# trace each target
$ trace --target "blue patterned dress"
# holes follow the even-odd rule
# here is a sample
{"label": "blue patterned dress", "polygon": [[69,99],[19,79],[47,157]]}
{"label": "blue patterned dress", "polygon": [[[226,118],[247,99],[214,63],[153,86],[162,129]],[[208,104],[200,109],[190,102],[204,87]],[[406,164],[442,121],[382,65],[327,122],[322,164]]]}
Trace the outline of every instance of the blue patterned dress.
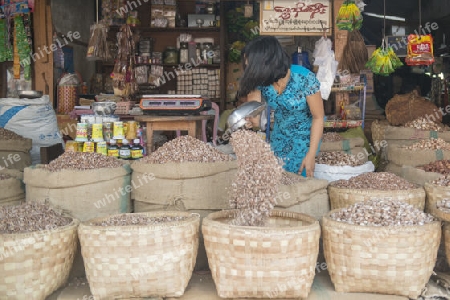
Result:
{"label": "blue patterned dress", "polygon": [[[320,82],[316,79],[315,74],[303,67],[298,65],[292,65],[290,78],[286,87],[280,96],[272,85],[258,88],[261,92],[263,97],[267,103],[274,111],[274,121],[273,130],[270,134],[270,141],[271,147],[275,154],[284,161],[284,169],[290,172],[298,173],[301,163],[309,149],[310,145],[310,134],[312,122],[312,116],[305,97],[317,93],[320,89]],[[306,174],[304,169],[302,175]]]}

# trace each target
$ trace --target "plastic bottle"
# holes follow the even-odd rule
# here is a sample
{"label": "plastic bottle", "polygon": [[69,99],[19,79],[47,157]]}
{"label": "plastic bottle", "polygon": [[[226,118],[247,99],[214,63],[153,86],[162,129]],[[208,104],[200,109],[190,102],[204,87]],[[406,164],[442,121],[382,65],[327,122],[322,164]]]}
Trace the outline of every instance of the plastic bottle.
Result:
{"label": "plastic bottle", "polygon": [[292,63],[296,65],[303,65],[302,52],[302,47],[300,46],[299,45],[296,52],[292,53]]}
{"label": "plastic bottle", "polygon": [[122,141],[122,145],[119,149],[119,158],[125,160],[130,160],[131,158],[131,149],[129,143],[127,139],[123,139]]}
{"label": "plastic bottle", "polygon": [[298,46],[297,51],[293,53],[292,54],[292,62],[293,64],[300,65],[310,70],[311,69],[311,65],[309,61],[308,52],[303,52],[301,46]]}
{"label": "plastic bottle", "polygon": [[135,139],[133,140],[133,144],[131,147],[131,159],[133,160],[137,160],[142,158],[143,156],[143,148],[140,144],[140,139]]}
{"label": "plastic bottle", "polygon": [[107,155],[110,156],[114,157],[119,158],[119,147],[118,147],[115,139],[110,139],[109,144],[107,150]]}

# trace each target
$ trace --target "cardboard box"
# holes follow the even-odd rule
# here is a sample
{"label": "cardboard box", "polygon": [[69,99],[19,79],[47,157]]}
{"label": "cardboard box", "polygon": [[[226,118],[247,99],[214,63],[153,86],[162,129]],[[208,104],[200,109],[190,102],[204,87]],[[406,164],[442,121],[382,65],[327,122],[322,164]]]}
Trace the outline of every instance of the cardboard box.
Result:
{"label": "cardboard box", "polygon": [[57,117],[57,122],[59,130],[62,136],[67,135],[65,136],[70,136],[71,138],[75,140],[76,136],[77,126],[78,120],[76,119],[71,118],[70,115],[64,115],[58,114]]}

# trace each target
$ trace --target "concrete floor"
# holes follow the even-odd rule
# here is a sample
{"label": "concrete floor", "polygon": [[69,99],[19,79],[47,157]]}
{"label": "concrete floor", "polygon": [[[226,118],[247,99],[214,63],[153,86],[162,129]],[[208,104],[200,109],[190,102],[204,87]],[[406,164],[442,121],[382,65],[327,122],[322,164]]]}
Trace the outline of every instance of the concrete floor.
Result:
{"label": "concrete floor", "polygon": [[[312,288],[309,296],[306,300],[408,300],[408,298],[399,296],[361,293],[339,293],[335,292],[331,281],[327,271],[326,270],[316,274]],[[217,294],[214,282],[210,274],[203,272],[194,272],[189,284],[183,296],[178,298],[165,298],[165,300],[218,300],[222,299]],[[45,300],[93,300],[89,288],[88,284],[83,284],[78,282],[56,292]],[[157,300],[154,298],[144,298],[141,300]]]}

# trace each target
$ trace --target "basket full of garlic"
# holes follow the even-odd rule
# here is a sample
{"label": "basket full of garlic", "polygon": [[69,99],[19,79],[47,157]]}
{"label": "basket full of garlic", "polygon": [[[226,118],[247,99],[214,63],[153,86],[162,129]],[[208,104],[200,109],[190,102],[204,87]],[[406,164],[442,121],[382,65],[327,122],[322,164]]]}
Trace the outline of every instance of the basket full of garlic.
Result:
{"label": "basket full of garlic", "polygon": [[76,219],[65,215],[62,211],[47,204],[42,204],[34,202],[28,202],[20,205],[0,206],[0,299],[31,299],[44,300],[55,291],[66,284],[72,267],[77,246],[77,229],[80,222]]}
{"label": "basket full of garlic", "polygon": [[[202,231],[210,269],[218,294],[222,298],[307,298],[311,289],[315,273],[315,267],[319,251],[320,226],[317,220],[309,215],[283,210],[273,209],[277,202],[278,190],[282,177],[282,167],[266,142],[259,138],[255,132],[240,130],[232,134],[231,143],[237,156],[238,170],[231,187],[229,203],[233,209],[212,213],[203,219]],[[280,286],[282,282],[291,284]]]}
{"label": "basket full of garlic", "polygon": [[363,202],[359,202],[345,208],[334,210],[322,218],[322,233],[324,248],[324,254],[331,279],[337,292],[354,293],[375,293],[405,296],[415,300],[419,297],[432,275],[441,238],[441,223],[432,216],[404,202],[382,199],[373,199]]}
{"label": "basket full of garlic", "polygon": [[347,180],[339,180],[332,182],[328,185],[328,193],[330,198],[331,210],[336,209],[343,208],[356,203],[365,201],[374,198],[388,198],[395,200],[403,201],[423,211],[425,206],[425,192],[423,188],[417,185],[413,184],[398,176],[392,173],[386,172],[372,172],[355,176]]}
{"label": "basket full of garlic", "polygon": [[91,291],[95,299],[124,299],[154,297],[182,297],[192,275],[197,255],[199,239],[200,216],[189,212],[171,211],[157,211],[155,212],[118,214],[94,219],[81,223],[78,231],[85,268]]}
{"label": "basket full of garlic", "polygon": [[426,211],[431,214],[443,221],[450,222],[450,175],[445,175],[433,180],[425,183],[424,188],[426,192]]}

